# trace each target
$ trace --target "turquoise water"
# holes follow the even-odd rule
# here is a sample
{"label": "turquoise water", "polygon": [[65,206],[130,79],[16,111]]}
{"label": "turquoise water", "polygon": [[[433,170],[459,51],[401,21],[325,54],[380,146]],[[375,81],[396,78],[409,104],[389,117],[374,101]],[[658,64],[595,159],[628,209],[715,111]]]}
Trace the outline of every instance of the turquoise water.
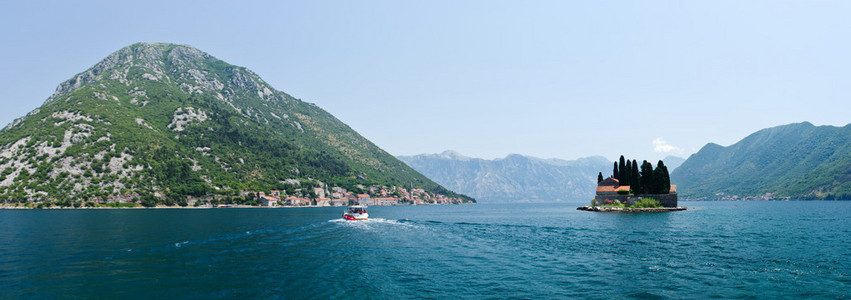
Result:
{"label": "turquoise water", "polygon": [[0,298],[295,298],[366,298],[389,299],[422,298],[525,298],[548,299],[581,298],[851,298],[851,202],[680,202],[693,209],[682,212],[646,214],[622,214],[575,211],[576,204],[488,204],[457,206],[370,207],[370,222],[340,222],[341,208],[168,210],[1,210],[0,220]]}

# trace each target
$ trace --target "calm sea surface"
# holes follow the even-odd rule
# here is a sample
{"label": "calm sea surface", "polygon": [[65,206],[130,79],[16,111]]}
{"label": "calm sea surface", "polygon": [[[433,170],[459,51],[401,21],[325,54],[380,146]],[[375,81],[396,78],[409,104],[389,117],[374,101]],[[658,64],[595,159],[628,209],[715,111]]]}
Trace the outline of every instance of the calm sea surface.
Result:
{"label": "calm sea surface", "polygon": [[370,222],[340,222],[341,208],[162,210],[0,210],[0,298],[335,298],[339,297],[388,299],[411,298],[525,298],[548,299],[579,298],[851,298],[851,202],[681,202],[689,211],[651,214],[622,214],[575,211],[576,204],[487,204],[456,206],[370,207]]}

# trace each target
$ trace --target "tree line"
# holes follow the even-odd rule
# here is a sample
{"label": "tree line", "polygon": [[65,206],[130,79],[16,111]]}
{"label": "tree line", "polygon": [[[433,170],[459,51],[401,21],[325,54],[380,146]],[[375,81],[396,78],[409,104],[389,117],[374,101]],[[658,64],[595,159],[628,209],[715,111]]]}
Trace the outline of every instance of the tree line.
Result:
{"label": "tree line", "polygon": [[[611,177],[617,179],[621,186],[630,186],[630,193],[635,194],[665,194],[669,193],[671,188],[669,172],[662,160],[659,160],[655,169],[652,164],[645,160],[640,166],[636,160],[627,160],[621,154],[619,161],[615,161],[613,165],[613,173]],[[601,171],[598,175],[598,183],[603,181],[603,176]]]}

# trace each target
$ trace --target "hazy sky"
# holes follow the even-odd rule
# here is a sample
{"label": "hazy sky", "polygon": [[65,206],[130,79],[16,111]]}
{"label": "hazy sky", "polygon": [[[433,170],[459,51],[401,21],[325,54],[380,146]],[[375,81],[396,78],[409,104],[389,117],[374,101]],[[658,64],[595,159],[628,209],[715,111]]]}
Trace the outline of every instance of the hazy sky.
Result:
{"label": "hazy sky", "polygon": [[59,83],[90,67],[118,49],[139,41],[188,44],[226,61],[252,69],[275,88],[322,107],[394,156],[455,150],[468,156],[494,158],[516,153],[541,157],[571,159],[599,154],[613,160],[621,154],[640,160],[655,160],[671,154],[687,157],[710,141],[727,146],[760,129],[796,122],[843,126],[851,120],[851,1],[394,1],[102,1],[0,1],[0,123],[6,124],[41,105]]}

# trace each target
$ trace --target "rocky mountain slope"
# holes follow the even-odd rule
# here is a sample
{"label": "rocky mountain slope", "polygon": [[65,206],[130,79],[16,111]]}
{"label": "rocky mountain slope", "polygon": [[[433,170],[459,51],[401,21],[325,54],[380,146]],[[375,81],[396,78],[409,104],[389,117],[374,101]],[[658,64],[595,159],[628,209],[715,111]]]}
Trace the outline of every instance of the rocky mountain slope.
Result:
{"label": "rocky mountain slope", "polygon": [[62,83],[41,107],[5,127],[0,134],[0,200],[78,199],[136,197],[154,195],[163,198],[254,190],[283,189],[289,184],[332,184],[353,188],[358,184],[412,185],[441,194],[454,194],[410,168],[369,141],[321,108],[276,90],[248,69],[232,65],[189,46],[159,43],[138,43],[119,50],[87,70]]}
{"label": "rocky mountain slope", "polygon": [[736,196],[742,197],[753,196],[788,197],[806,199],[851,199],[851,124],[842,127],[826,126],[816,126],[806,122],[765,129],[752,134],[733,145],[726,147],[711,143],[689,158],[671,174],[672,183],[677,185],[681,195],[709,199]]}
{"label": "rocky mountain slope", "polygon": [[401,160],[428,177],[451,189],[471,196],[481,201],[498,202],[551,202],[580,200],[584,201],[594,197],[597,174],[601,170],[611,170],[611,162],[602,157],[591,157],[570,161],[554,159],[543,159],[513,154],[502,159],[488,160],[466,157],[451,150],[440,154],[425,154],[413,156],[399,156]]}

